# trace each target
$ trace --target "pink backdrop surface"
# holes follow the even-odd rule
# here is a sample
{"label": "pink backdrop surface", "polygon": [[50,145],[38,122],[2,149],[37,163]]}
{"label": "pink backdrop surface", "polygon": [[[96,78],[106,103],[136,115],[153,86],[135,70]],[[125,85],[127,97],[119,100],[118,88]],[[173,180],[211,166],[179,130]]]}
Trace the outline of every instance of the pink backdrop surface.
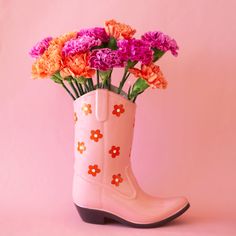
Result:
{"label": "pink backdrop surface", "polygon": [[[114,1],[48,0],[34,1],[0,0],[0,97],[0,235],[102,235],[106,234],[119,235],[173,235],[236,235],[236,121],[236,82],[235,69],[236,37],[235,16],[236,2],[232,0],[176,0],[168,1],[160,0],[130,1],[124,0]],[[28,57],[28,50],[36,42],[45,36],[52,36],[86,27],[102,26],[104,21],[113,17],[119,21],[128,23],[138,30],[138,36],[149,30],[161,30],[176,38],[180,48],[179,58],[174,58],[168,53],[159,63],[169,83],[169,88],[164,91],[149,90],[137,100],[137,112],[135,136],[133,146],[132,158],[133,169],[141,186],[149,193],[162,196],[185,195],[190,199],[191,208],[181,219],[163,228],[144,230],[127,228],[118,224],[113,224],[105,226],[89,225],[82,222],[73,206],[71,194],[73,167],[73,111],[72,100],[60,87],[49,80],[31,80],[30,73],[32,60]],[[116,82],[120,75],[117,71]]]}

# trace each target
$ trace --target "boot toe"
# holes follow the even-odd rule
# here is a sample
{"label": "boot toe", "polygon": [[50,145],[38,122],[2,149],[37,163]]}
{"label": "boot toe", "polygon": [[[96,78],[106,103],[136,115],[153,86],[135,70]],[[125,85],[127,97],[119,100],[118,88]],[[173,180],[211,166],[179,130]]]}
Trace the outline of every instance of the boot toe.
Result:
{"label": "boot toe", "polygon": [[182,197],[182,196],[180,197],[176,197],[170,198],[166,200],[166,206],[168,210],[168,217],[169,217],[176,214],[177,213],[188,206],[189,206],[189,203],[186,197]]}

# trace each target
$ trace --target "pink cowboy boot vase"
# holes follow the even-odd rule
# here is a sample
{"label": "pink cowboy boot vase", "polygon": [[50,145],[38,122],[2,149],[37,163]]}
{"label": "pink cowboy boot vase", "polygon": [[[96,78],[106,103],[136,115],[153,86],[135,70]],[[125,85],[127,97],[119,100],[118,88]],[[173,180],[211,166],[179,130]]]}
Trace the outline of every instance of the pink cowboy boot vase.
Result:
{"label": "pink cowboy boot vase", "polygon": [[130,226],[143,228],[160,226],[174,219],[184,213],[190,206],[186,198],[182,197],[162,198],[151,196],[147,194],[141,189],[136,181],[131,168],[130,157],[133,135],[136,105],[120,95],[104,89],[97,89],[82,96],[74,101],[75,128],[75,158],[73,188],[73,200],[81,217],[85,222],[99,224],[104,224],[106,219],[112,219]]}

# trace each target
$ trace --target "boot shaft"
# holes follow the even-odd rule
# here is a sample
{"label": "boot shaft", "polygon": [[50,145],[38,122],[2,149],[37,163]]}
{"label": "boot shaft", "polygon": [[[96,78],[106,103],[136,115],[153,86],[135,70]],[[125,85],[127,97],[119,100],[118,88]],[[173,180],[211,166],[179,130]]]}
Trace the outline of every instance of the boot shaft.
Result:
{"label": "boot shaft", "polygon": [[[75,128],[75,178],[82,178],[85,182],[98,184],[103,187],[129,195],[131,190],[129,180],[127,179],[126,170],[130,164],[130,158],[133,135],[136,105],[120,95],[104,89],[99,89],[86,94],[74,102]],[[79,186],[74,186],[74,188],[79,188]]]}

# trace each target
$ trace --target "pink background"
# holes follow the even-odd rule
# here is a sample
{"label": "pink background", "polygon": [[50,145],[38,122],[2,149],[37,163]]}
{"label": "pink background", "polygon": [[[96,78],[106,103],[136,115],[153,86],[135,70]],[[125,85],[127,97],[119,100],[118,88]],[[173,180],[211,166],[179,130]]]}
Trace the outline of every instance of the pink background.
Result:
{"label": "pink background", "polygon": [[[135,1],[119,0],[82,1],[74,0],[49,0],[34,1],[0,0],[0,69],[1,74],[0,101],[0,235],[102,235],[106,234],[119,235],[172,235],[236,235],[236,195],[236,86],[235,69],[236,37],[235,16],[236,2],[232,0],[174,0],[170,1],[156,0]],[[138,36],[149,30],[161,30],[176,38],[181,50],[178,59],[167,54],[159,63],[169,83],[169,88],[164,91],[149,90],[137,100],[138,107],[133,152],[133,169],[141,186],[149,193],[162,196],[185,195],[189,198],[192,206],[188,213],[179,220],[164,228],[145,230],[132,229],[116,224],[104,226],[90,225],[82,223],[72,203],[71,191],[73,164],[73,115],[72,100],[59,86],[48,80],[38,80],[34,81],[30,78],[31,60],[27,53],[30,47],[41,38],[50,35],[55,36],[59,34],[85,27],[102,26],[104,21],[111,18],[128,23],[138,30]]]}

